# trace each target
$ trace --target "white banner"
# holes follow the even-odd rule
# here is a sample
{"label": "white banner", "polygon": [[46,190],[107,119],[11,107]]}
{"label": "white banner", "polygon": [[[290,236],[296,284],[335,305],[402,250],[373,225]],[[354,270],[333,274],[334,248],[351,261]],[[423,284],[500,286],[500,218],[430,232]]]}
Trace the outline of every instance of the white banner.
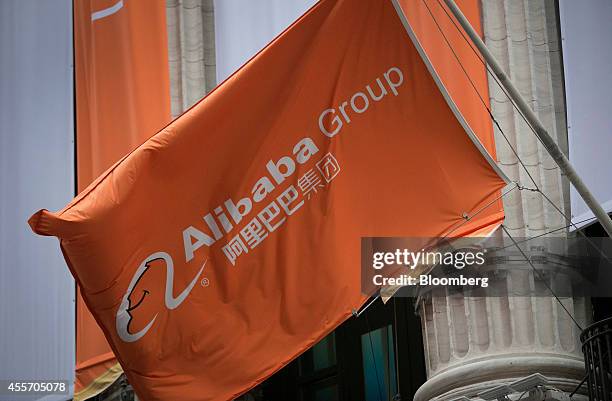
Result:
{"label": "white banner", "polygon": [[[612,110],[610,99],[612,91],[612,79],[609,74],[612,63],[612,0],[592,0],[586,1],[560,0],[561,24],[569,139],[570,159],[583,179],[607,212],[612,212],[612,158],[610,154],[612,147]],[[590,223],[594,220],[584,221],[594,216],[572,186],[571,195],[571,207],[573,219],[580,227]]]}

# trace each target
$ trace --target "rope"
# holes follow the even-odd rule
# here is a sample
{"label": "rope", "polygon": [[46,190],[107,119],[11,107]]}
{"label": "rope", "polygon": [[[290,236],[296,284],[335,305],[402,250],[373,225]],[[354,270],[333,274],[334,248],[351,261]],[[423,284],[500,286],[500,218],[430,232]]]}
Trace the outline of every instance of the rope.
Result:
{"label": "rope", "polygon": [[[519,242],[523,243],[559,231],[574,227],[577,233],[582,236],[609,261],[608,257],[576,225],[596,218],[591,218],[576,222],[555,204],[541,189],[495,117],[491,109],[467,72],[463,64],[447,38],[429,6],[426,0],[422,1],[436,26],[470,84],[495,125],[520,165],[535,188],[523,187],[516,181],[514,186],[481,208],[471,215],[465,216],[463,221],[444,235],[441,239],[445,239],[476,216],[517,188],[521,191],[538,192],[558,213],[564,217],[570,224]],[[499,80],[479,53],[440,1],[436,0],[439,5],[462,37],[510,102],[512,106],[535,135],[539,142],[542,143],[535,130],[517,106]],[[519,251],[562,308],[578,328],[583,331],[581,326],[555,293],[543,277],[541,272],[534,266],[530,259],[519,246],[518,243],[503,224],[503,230]],[[362,314],[381,296],[379,292],[361,311],[353,311],[354,316],[358,317]],[[382,399],[380,384],[375,359],[374,362],[379,390]],[[372,341],[370,334],[370,345],[373,353]],[[395,299],[394,301],[394,312],[395,310]]]}
{"label": "rope", "polygon": [[[494,124],[502,135],[504,139],[534,185],[537,187],[537,183],[523,162],[514,148],[489,107],[481,93],[477,89],[475,84],[467,72],[460,59],[450,43],[426,1],[427,0],[421,0],[427,9],[438,30],[442,36],[472,87],[478,96],[483,106],[487,111]],[[450,16],[445,8],[441,4],[439,0],[437,0],[440,5],[456,27],[460,32],[463,38],[467,41],[463,33],[456,24],[454,20]],[[487,64],[481,59],[479,55],[472,46],[472,44],[468,41],[467,43],[480,61],[488,68]],[[497,82],[509,99],[510,99],[507,93],[498,81]],[[491,75],[496,79],[495,75],[491,73]],[[521,111],[517,107],[517,111]],[[529,122],[525,119],[527,123]]]}
{"label": "rope", "polygon": [[511,98],[506,90],[499,80],[496,75],[491,69],[486,62],[481,56],[470,40],[466,37],[464,32],[462,28],[458,26],[453,17],[449,13],[439,0],[437,0],[438,3],[457,30],[481,63],[483,64],[490,75],[495,81],[506,96],[515,110],[536,136],[536,137],[541,144],[544,145],[540,139],[537,135],[535,129],[527,119],[522,112],[514,102]]}
{"label": "rope", "polygon": [[549,285],[545,278],[542,274],[533,264],[531,260],[519,246],[504,225],[501,226],[503,230],[513,243],[537,275],[554,297],[562,308],[581,331],[584,330],[574,317],[565,306]]}
{"label": "rope", "polygon": [[[564,218],[571,223],[572,219],[565,214],[544,192],[539,189],[539,187],[507,137],[497,121],[492,114],[491,110],[486,104],[482,96],[475,86],[472,81],[460,60],[452,48],[447,38],[430,9],[425,0],[422,0],[426,6],[439,31],[444,38],[446,43],[452,51],[455,58],[461,67],[464,73],[471,83],[473,87],[490,116],[509,146],[512,151],[517,158],[532,182],[536,187],[540,193]],[[506,96],[515,110],[521,117],[535,135],[539,142],[542,143],[537,135],[535,130],[518,107],[514,102],[504,87],[474,46],[461,28],[443,5],[440,0],[436,0],[439,5],[463,39],[486,69]],[[573,223],[571,225],[578,231],[578,227]],[[578,232],[583,235],[585,233]]]}
{"label": "rope", "polygon": [[[575,227],[577,231],[581,234],[593,245],[592,241],[583,233],[578,228],[572,221],[541,189],[509,139],[482,96],[478,90],[475,84],[467,72],[460,59],[447,38],[429,6],[426,0],[422,1],[449,49],[460,66],[463,73],[478,96],[483,106],[487,111],[490,117],[506,142],[520,165],[524,170],[535,188],[529,188],[522,186],[518,183],[512,189],[501,195],[503,197],[514,189],[525,190],[540,193],[553,207],[558,212]],[[487,64],[480,56],[471,43],[440,1],[436,0],[462,37],[502,90],[513,106],[525,122],[535,134],[534,128],[518,108]],[[561,301],[527,256],[518,245],[507,229],[505,225],[502,225],[502,229],[518,249],[534,271],[535,271],[551,293],[572,320],[582,332],[582,328],[578,323],[574,317]],[[596,247],[603,256],[604,254],[600,249]],[[541,142],[537,134],[536,137]],[[475,216],[471,216],[467,221]]]}
{"label": "rope", "polygon": [[506,191],[501,193],[501,195],[494,199],[471,215],[466,215],[463,217],[464,219],[458,226],[453,228],[442,237],[441,236],[441,240],[443,240],[450,236],[450,235],[479,214],[504,197],[515,189],[516,189],[520,186],[516,183],[514,183],[515,185]]}
{"label": "rope", "polygon": [[[570,224],[566,228],[573,227],[579,235],[583,236],[591,246],[599,252],[599,254],[609,262],[611,262],[607,255],[587,236],[586,236],[565,212],[554,203],[541,189],[525,164],[522,160],[517,151],[512,145],[509,139],[499,123],[492,113],[492,111],[486,103],[470,77],[457,54],[454,50],[426,1],[422,0],[437,28],[462,70],[464,74],[470,83],[493,122],[498,129],[508,146],[531,181],[535,188],[528,188],[519,186],[519,190],[527,190],[540,193],[543,198]],[[529,127],[541,144],[541,141],[537,135],[535,130],[514,102],[495,74],[491,70],[486,62],[474,47],[461,28],[443,5],[440,0],[436,0],[438,4],[452,23],[463,39],[478,59],[485,67],[498,86],[503,91],[515,110]]]}
{"label": "rope", "polygon": [[[531,237],[525,239],[520,241],[517,241],[518,244],[520,244],[531,241],[531,240],[546,236],[555,232],[567,229],[567,228],[571,227],[571,224],[570,224],[541,234]],[[591,218],[585,219],[577,222],[577,224],[597,219],[594,217]],[[515,245],[510,245],[503,247],[499,248],[499,250],[503,250],[513,246]]]}

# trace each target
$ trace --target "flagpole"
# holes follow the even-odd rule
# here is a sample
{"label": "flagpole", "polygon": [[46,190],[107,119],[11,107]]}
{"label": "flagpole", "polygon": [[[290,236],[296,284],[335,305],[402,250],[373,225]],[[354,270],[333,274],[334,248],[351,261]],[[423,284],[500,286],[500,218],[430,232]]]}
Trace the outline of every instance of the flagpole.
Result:
{"label": "flagpole", "polygon": [[547,151],[581,196],[587,205],[610,237],[612,237],[612,221],[606,212],[590,191],[568,159],[544,127],[528,104],[523,98],[519,91],[504,72],[501,66],[487,47],[483,41],[453,0],[444,0],[446,4],[470,38],[507,92],[509,97],[513,100],[528,122],[534,129],[535,133],[542,143]]}

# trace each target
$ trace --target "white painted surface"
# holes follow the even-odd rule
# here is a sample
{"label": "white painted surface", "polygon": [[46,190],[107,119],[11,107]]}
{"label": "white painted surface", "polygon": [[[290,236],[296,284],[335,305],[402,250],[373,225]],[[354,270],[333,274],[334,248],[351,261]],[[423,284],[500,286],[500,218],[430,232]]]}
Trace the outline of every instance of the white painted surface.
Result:
{"label": "white painted surface", "polygon": [[246,62],[312,6],[317,0],[215,0],[214,4],[215,10],[215,25],[217,76],[217,82],[220,83]]}
{"label": "white painted surface", "polygon": [[[33,235],[27,223],[29,216],[40,208],[60,209],[72,198],[74,189],[72,31],[72,0],[1,0],[0,5],[0,379],[38,380],[67,380],[72,383],[74,375],[74,283],[64,262],[56,239]],[[44,397],[40,396],[20,396],[18,400],[36,400]],[[17,397],[0,395],[0,400],[13,400]],[[70,398],[63,396],[44,398],[58,400]]]}
{"label": "white painted surface", "polygon": [[[560,5],[565,84],[567,101],[568,128],[570,159],[590,189],[608,212],[612,212],[612,111],[610,104],[610,95],[612,91],[612,79],[609,74],[612,63],[612,2],[608,0],[591,0],[587,1],[561,0]],[[573,188],[571,192],[571,204],[574,221],[580,221],[594,216]]]}

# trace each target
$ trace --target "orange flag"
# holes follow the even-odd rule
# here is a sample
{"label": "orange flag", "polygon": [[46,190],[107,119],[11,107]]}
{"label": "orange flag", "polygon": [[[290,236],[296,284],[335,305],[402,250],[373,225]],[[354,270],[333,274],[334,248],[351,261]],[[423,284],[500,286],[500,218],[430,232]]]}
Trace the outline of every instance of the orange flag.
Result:
{"label": "orange flag", "polygon": [[58,236],[66,261],[82,289],[85,301],[106,335],[137,394],[144,400],[229,400],[264,380],[331,331],[365,302],[360,287],[360,238],[366,236],[440,236],[452,230],[455,237],[495,226],[503,219],[503,212],[495,201],[505,183],[493,161],[433,79],[396,1],[322,0],[210,95],[108,170],[60,212],[39,211],[29,221],[35,233]]}
{"label": "orange flag", "polygon": [[[77,167],[78,187],[80,192],[120,158],[143,142],[170,121],[170,98],[165,11],[165,1],[78,0],[74,2],[75,71],[76,75]],[[84,302],[79,288],[77,302],[75,401],[87,399],[101,392],[118,378],[122,371],[102,332]]]}
{"label": "orange flag", "polygon": [[[467,122],[490,154],[495,158],[495,143],[491,118],[485,107],[490,107],[487,75],[484,63],[480,59],[479,53],[473,47],[468,37],[443,1],[439,0],[399,0],[401,7],[418,39],[448,92]],[[455,0],[457,4],[477,32],[482,33],[481,0]]]}

